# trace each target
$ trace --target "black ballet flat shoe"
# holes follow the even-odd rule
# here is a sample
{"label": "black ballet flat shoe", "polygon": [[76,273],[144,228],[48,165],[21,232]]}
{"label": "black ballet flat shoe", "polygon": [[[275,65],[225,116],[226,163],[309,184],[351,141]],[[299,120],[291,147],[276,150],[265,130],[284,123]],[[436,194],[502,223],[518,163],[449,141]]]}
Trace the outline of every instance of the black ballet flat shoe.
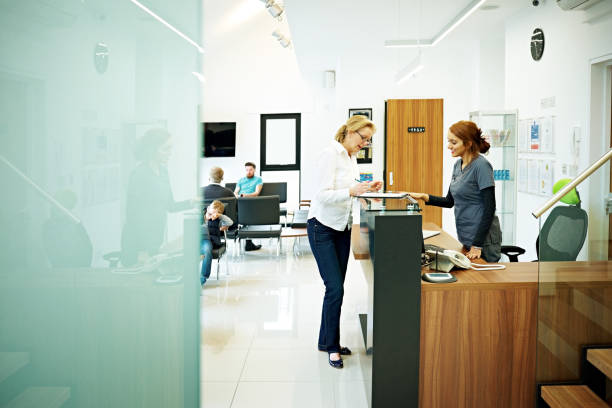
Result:
{"label": "black ballet flat shoe", "polygon": [[[352,354],[351,350],[347,347],[341,347],[339,351],[339,354],[342,355],[350,355]],[[321,351],[328,351],[323,347],[318,347],[318,350]]]}
{"label": "black ballet flat shoe", "polygon": [[330,366],[340,369],[343,368],[343,361],[341,357],[339,360],[331,360],[331,353],[328,354],[328,359]]}

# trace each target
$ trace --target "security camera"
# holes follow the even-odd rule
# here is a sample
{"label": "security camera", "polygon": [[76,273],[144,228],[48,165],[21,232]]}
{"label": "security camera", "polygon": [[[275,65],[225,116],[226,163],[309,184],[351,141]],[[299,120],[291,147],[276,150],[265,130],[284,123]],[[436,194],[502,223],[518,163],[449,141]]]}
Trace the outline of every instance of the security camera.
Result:
{"label": "security camera", "polygon": [[532,0],[532,4],[535,8],[536,7],[540,4],[540,1],[538,0]]}

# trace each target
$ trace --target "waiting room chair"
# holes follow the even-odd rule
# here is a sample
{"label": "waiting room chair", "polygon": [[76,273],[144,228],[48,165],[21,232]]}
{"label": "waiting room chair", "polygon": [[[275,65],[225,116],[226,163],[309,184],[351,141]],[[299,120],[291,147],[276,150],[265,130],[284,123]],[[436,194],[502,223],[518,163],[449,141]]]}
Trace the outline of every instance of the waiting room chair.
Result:
{"label": "waiting room chair", "polygon": [[[261,196],[269,196],[278,195],[280,204],[287,203],[287,182],[264,182],[260,195]],[[284,206],[280,206],[280,216],[285,217],[285,226],[287,226],[287,210]]]}
{"label": "waiting room chair", "polygon": [[238,232],[238,240],[248,239],[277,238],[277,257],[280,253],[282,227],[280,224],[280,199],[278,195],[270,196],[245,197],[237,199],[238,207],[238,222],[240,225]]}
{"label": "waiting room chair", "polygon": [[[536,250],[539,261],[575,261],[585,241],[588,227],[588,216],[586,212],[577,205],[571,205],[569,206],[557,206],[551,212],[545,222],[536,241]],[[526,252],[523,248],[515,246],[502,246],[501,252],[507,255],[511,262],[518,262],[518,256]]]}
{"label": "waiting room chair", "polygon": [[[224,204],[224,214],[233,220],[233,224],[228,230],[224,232],[224,236],[221,247],[212,250],[212,258],[217,260],[217,265],[216,276],[218,281],[219,270],[221,259],[226,252],[228,238],[235,242],[238,237],[238,232],[237,200],[233,197],[227,197],[229,198],[207,199],[203,200],[203,207],[202,218],[204,221],[204,216],[206,209],[213,201],[217,200]],[[226,271],[229,271],[226,256]]]}

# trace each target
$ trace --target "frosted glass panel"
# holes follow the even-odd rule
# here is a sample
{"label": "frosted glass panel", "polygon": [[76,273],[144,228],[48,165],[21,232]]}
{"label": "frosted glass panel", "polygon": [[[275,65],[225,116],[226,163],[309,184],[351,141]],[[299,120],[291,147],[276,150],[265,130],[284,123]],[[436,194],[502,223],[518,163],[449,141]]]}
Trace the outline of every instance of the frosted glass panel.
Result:
{"label": "frosted glass panel", "polygon": [[287,165],[296,163],[295,151],[296,151],[296,119],[268,119],[266,122],[266,165]]}
{"label": "frosted glass panel", "polygon": [[[191,72],[199,72],[201,52],[134,3],[126,0],[26,1],[0,2],[0,183],[2,190],[0,229],[0,406],[20,406],[17,401],[30,400],[33,407],[196,407],[199,403],[199,311],[200,287],[197,270],[199,258],[199,218],[194,199],[197,194],[198,119],[196,114],[200,96],[200,82]],[[140,1],[197,43],[199,36],[200,2],[193,0],[168,3],[157,0]]]}

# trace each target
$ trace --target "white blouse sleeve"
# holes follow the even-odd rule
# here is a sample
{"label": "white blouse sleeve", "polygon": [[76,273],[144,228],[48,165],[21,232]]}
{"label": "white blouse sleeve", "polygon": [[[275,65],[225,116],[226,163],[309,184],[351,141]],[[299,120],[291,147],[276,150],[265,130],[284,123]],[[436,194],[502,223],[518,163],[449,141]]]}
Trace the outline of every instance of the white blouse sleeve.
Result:
{"label": "white blouse sleeve", "polygon": [[337,153],[331,149],[326,149],[318,159],[315,180],[317,184],[317,191],[316,198],[322,203],[336,203],[346,201],[350,199],[349,188],[336,189],[335,180],[337,161]]}

